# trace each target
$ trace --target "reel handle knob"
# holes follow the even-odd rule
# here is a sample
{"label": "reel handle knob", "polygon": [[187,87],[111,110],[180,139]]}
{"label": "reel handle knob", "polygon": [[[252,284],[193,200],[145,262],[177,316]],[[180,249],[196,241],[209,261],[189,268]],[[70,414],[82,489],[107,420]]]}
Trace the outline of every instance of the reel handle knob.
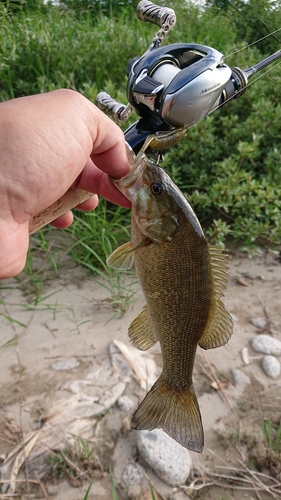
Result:
{"label": "reel handle knob", "polygon": [[96,104],[98,108],[113,117],[114,120],[118,122],[123,122],[127,121],[133,108],[130,104],[125,105],[113,99],[110,95],[105,92],[100,92],[96,98]]}
{"label": "reel handle knob", "polygon": [[176,22],[176,17],[175,12],[171,9],[166,7],[162,7],[152,3],[152,2],[146,0],[142,0],[137,7],[137,15],[140,20],[152,23],[157,25],[161,28],[168,26],[167,27],[168,30],[172,28]]}

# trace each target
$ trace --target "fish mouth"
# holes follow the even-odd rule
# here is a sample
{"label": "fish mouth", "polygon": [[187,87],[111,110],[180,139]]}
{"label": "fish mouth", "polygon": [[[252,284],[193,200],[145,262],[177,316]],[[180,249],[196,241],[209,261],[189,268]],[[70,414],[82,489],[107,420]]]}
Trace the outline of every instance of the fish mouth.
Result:
{"label": "fish mouth", "polygon": [[142,154],[138,156],[134,165],[128,174],[120,179],[111,178],[112,183],[116,186],[121,193],[131,201],[131,193],[132,187],[136,191],[141,187],[142,183],[142,175],[145,169],[146,165],[146,156],[143,152]]}

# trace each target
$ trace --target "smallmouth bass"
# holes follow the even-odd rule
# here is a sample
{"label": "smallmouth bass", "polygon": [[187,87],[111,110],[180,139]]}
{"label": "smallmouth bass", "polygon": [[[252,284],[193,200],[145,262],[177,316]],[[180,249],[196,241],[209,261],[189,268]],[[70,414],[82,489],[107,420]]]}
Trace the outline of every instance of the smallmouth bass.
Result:
{"label": "smallmouth bass", "polygon": [[133,417],[132,424],[134,428],[151,430],[159,427],[183,446],[193,451],[202,452],[204,443],[204,436],[200,411],[193,386],[192,375],[197,344],[205,349],[214,348],[224,345],[231,336],[233,327],[231,317],[220,299],[227,280],[227,266],[226,259],[221,250],[207,243],[199,222],[187,200],[166,172],[141,153],[131,171],[123,179],[113,181],[118,188],[132,203],[131,241],[116,249],[107,259],[107,265],[117,269],[129,269],[135,264],[136,273],[146,300],[146,304],[141,312],[130,325],[128,333],[131,342],[137,349],[146,350],[159,341],[163,360],[163,369],[160,376],[141,403]]}

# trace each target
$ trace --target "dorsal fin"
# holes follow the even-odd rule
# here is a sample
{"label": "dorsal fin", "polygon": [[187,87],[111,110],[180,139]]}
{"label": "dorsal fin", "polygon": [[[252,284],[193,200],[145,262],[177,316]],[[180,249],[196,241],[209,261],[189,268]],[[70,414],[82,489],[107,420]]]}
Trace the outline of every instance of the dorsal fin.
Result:
{"label": "dorsal fin", "polygon": [[200,339],[199,346],[205,349],[215,348],[226,344],[232,335],[233,327],[232,319],[220,298],[223,294],[222,291],[226,286],[228,276],[227,269],[228,269],[226,256],[224,256],[221,250],[214,246],[208,245],[208,249],[210,269],[212,285],[212,297],[209,316],[204,332]]}

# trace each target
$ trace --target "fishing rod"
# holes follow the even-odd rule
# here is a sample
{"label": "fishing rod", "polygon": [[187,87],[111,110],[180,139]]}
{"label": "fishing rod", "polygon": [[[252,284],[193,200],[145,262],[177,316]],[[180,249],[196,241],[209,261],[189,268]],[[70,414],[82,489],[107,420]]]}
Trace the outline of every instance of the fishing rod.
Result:
{"label": "fishing rod", "polygon": [[158,25],[160,29],[155,35],[151,44],[146,52],[140,57],[135,57],[129,64],[127,68],[127,97],[129,101],[127,105],[118,102],[105,92],[101,92],[97,95],[96,102],[97,106],[119,123],[125,122],[129,117],[132,111],[136,111],[140,118],[124,132],[127,143],[136,154],[143,148],[146,138],[152,134],[171,134],[181,128],[187,129],[220,107],[244,94],[247,88],[249,79],[258,72],[281,57],[281,49],[254,65],[246,69],[241,69],[237,67],[230,67],[225,63],[223,54],[211,47],[205,45],[188,43],[176,43],[161,47],[161,43],[176,23],[176,14],[171,8],[158,6],[147,0],[142,0],[137,7],[137,16],[142,21]]}
{"label": "fishing rod", "polygon": [[[98,94],[96,100],[97,106],[112,117],[118,123],[126,122],[134,109],[140,118],[124,132],[127,146],[129,162],[133,165],[137,154],[142,150],[160,160],[162,149],[172,146],[184,137],[186,129],[195,124],[208,115],[230,101],[243,95],[247,88],[249,78],[281,57],[281,49],[253,66],[244,70],[237,67],[230,68],[224,61],[224,55],[212,47],[199,44],[186,43],[176,43],[161,47],[161,43],[176,23],[176,14],[171,8],[158,6],[147,0],[142,0],[137,7],[137,15],[140,20],[157,25],[159,29],[146,52],[141,57],[136,57],[129,62],[127,69],[127,91],[128,105],[120,103],[103,91]],[[71,188],[57,202],[34,217],[30,227],[30,234],[34,233],[63,214],[91,197],[92,193],[77,189]]]}

